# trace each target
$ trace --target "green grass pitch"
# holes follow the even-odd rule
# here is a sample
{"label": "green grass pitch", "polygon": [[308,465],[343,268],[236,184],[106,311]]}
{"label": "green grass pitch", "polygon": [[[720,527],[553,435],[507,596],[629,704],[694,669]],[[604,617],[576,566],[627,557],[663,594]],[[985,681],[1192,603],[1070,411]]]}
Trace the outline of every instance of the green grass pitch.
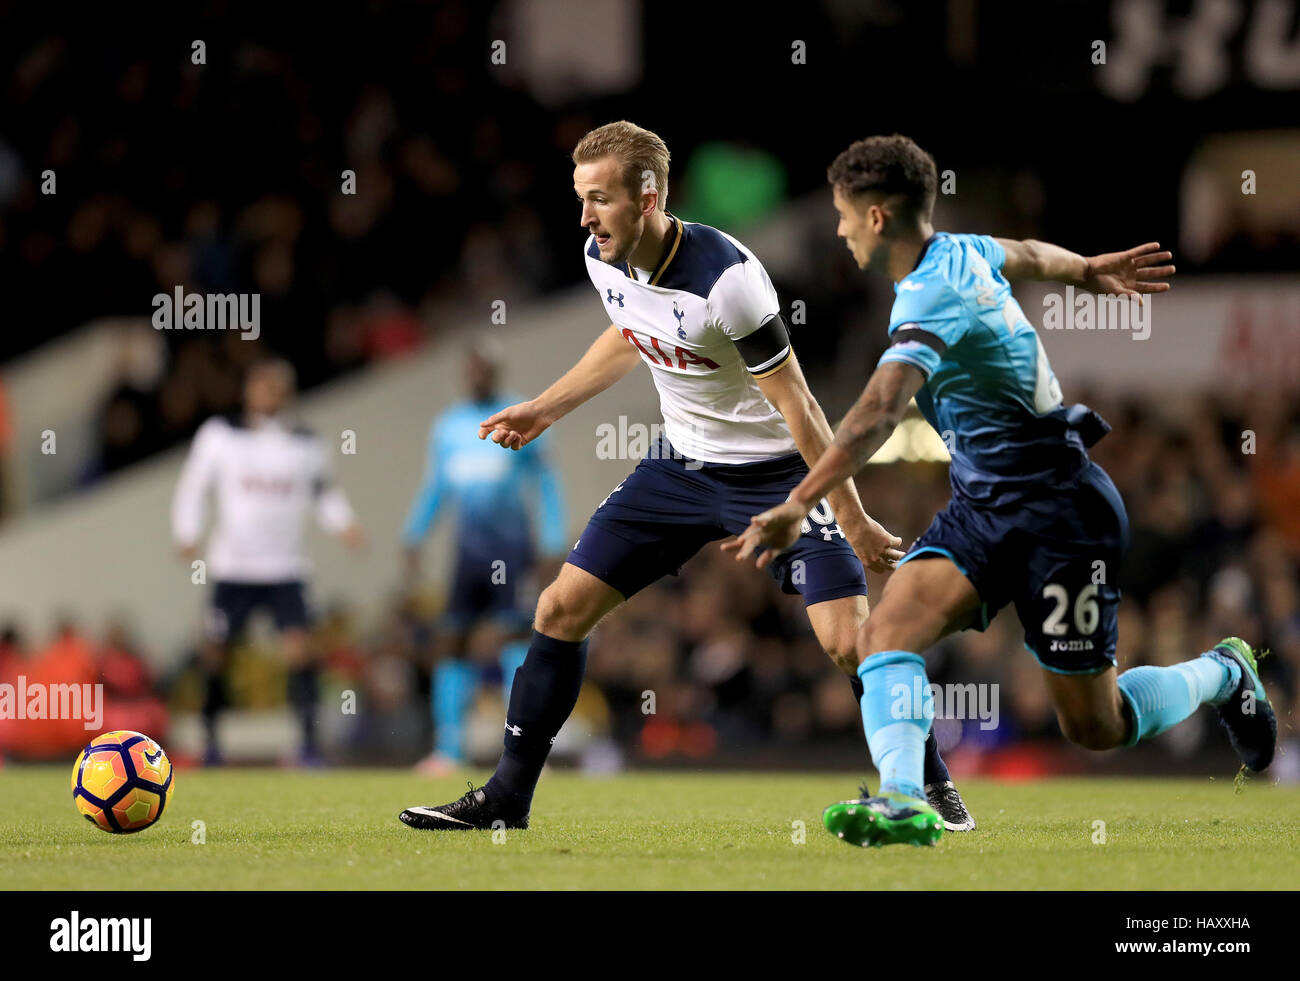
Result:
{"label": "green grass pitch", "polygon": [[[491,833],[416,832],[395,819],[404,805],[442,803],[463,793],[464,780],[431,781],[397,770],[274,771],[267,770],[181,771],[169,809],[159,824],[136,835],[109,835],[90,826],[73,810],[66,767],[8,767],[0,771],[0,888],[7,889],[383,889],[1173,889],[1251,890],[1293,888],[1300,879],[1300,790],[1254,779],[1235,795],[1230,774],[1219,780],[1067,779],[1012,784],[970,779],[959,783],[979,826],[973,834],[948,834],[936,848],[853,849],[832,838],[820,825],[820,810],[830,802],[855,795],[855,776],[839,774],[636,773],[601,779],[553,770],[543,775],[530,828],[494,842]],[[206,843],[195,844],[195,821],[203,821]]]}

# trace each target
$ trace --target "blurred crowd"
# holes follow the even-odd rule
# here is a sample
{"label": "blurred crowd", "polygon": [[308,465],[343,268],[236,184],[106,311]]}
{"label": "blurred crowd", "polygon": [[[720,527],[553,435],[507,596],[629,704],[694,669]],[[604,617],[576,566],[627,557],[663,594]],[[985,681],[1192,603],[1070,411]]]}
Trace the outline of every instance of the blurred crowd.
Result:
{"label": "blurred crowd", "polygon": [[[288,356],[306,389],[368,361],[399,356],[448,328],[467,306],[491,315],[490,301],[536,295],[557,286],[553,247],[560,234],[575,253],[581,242],[570,203],[568,150],[586,128],[586,116],[546,111],[524,92],[485,79],[490,66],[474,54],[489,11],[453,2],[429,11],[387,9],[382,38],[338,37],[303,46],[289,38],[229,39],[215,26],[206,41],[206,65],[190,64],[188,49],[104,46],[94,37],[9,35],[0,44],[12,71],[7,93],[15,108],[0,139],[0,283],[9,323],[23,326],[0,335],[0,362],[99,317],[150,317],[159,292],[260,294],[260,340],[249,344],[232,332],[162,331],[166,350],[156,370],[124,371],[99,412],[100,455],[86,476],[108,473],[190,436],[207,416],[236,406],[240,370],[260,355]],[[577,260],[562,264],[566,283],[583,274]],[[375,65],[383,65],[387,84],[374,84]]]}
{"label": "blurred crowd", "polygon": [[[163,351],[143,366],[125,360],[95,420],[97,453],[80,478],[90,482],[190,437],[205,418],[237,406],[239,374],[252,361],[272,353],[291,360],[304,390],[364,363],[401,356],[476,314],[490,319],[494,302],[532,298],[583,278],[577,213],[572,206],[570,150],[595,119],[593,107],[580,101],[561,111],[546,107],[475,54],[489,12],[477,5],[450,3],[429,12],[383,9],[384,37],[323,38],[315,45],[209,36],[204,65],[190,64],[186,52],[157,47],[107,51],[92,38],[0,39],[13,70],[10,94],[17,110],[0,139],[0,282],[15,329],[0,336],[0,362],[97,318],[150,318],[157,293],[259,294],[261,338],[251,343],[232,331],[159,331]],[[733,227],[770,210],[785,194],[782,165],[756,148],[714,141],[678,158],[673,196],[702,215]]]}
{"label": "blurred crowd", "polygon": [[[1114,426],[1092,453],[1114,478],[1127,506],[1133,536],[1121,577],[1119,667],[1177,662],[1207,649],[1224,636],[1240,635],[1269,652],[1261,668],[1279,712],[1283,749],[1275,773],[1300,780],[1292,707],[1300,703],[1300,438],[1300,399],[1219,394],[1181,404],[1088,399]],[[708,546],[682,572],[643,591],[601,623],[591,642],[586,690],[575,715],[575,728],[613,741],[627,758],[638,762],[795,761],[815,752],[842,765],[861,759],[861,721],[848,682],[815,642],[798,596],[784,596],[768,577]],[[413,760],[427,750],[431,736],[428,688],[438,636],[437,595],[400,596],[371,623],[345,604],[327,605],[315,632],[330,694],[355,691],[359,710],[334,742],[335,758]],[[945,641],[929,655],[931,682],[998,685],[999,724],[990,730],[974,718],[936,722],[940,740],[958,772],[1035,773],[1103,766],[1105,758],[1067,747],[1060,736],[1038,666],[1022,646],[1023,636],[1013,608],[1006,608],[983,634],[967,631]],[[919,535],[949,496],[945,464],[899,463],[869,467],[859,484],[867,510],[907,541]],[[74,657],[87,678],[136,655],[119,624],[94,645],[67,628],[47,651],[28,651],[10,632],[0,647],[8,678],[21,666]],[[1174,768],[1231,767],[1231,755],[1208,709],[1198,719],[1157,739],[1154,751]],[[270,653],[236,660],[232,683],[237,707],[274,707],[282,699],[284,670]],[[175,712],[193,711],[200,695],[192,672],[184,669],[155,689]],[[502,680],[496,660],[504,637],[487,627],[471,639],[471,657],[491,683]],[[499,751],[501,700],[489,683],[478,710],[491,718],[485,752]],[[138,669],[110,690],[127,700],[139,699],[148,687]],[[165,710],[151,721],[151,733],[165,732]],[[878,597],[884,578],[870,576],[872,594]]]}
{"label": "blurred crowd", "polygon": [[[0,626],[0,685],[6,686],[11,701],[0,715],[0,761],[9,756],[28,759],[72,756],[97,732],[124,729],[164,734],[168,731],[170,715],[165,699],[166,688],[149,668],[124,621],[114,618],[106,624],[98,641],[69,619],[57,624],[47,643],[31,645],[11,623]],[[54,692],[64,686],[90,686],[66,705],[76,706],[81,717],[57,717]],[[39,701],[23,694],[42,690]],[[100,695],[83,698],[98,685]]]}
{"label": "blurred crowd", "polygon": [[[394,306],[410,312],[466,288],[501,285],[493,298],[547,287],[549,249],[536,247],[544,217],[530,209],[567,196],[535,193],[546,168],[565,177],[574,122],[503,86],[480,84],[488,69],[467,39],[481,35],[485,13],[468,4],[446,4],[431,12],[391,10],[382,40],[347,37],[348,57],[329,46],[210,37],[204,65],[190,64],[186,52],[147,47],[106,52],[95,38],[53,37],[7,41],[16,110],[0,147],[0,215],[5,274],[25,289],[5,291],[16,299],[40,297],[40,331],[4,339],[3,355],[99,316],[149,314],[151,295],[182,285],[194,291],[261,292],[267,338],[282,351],[318,352],[318,363],[299,365],[305,379],[327,374],[352,358],[383,353],[395,340],[382,324]],[[460,97],[472,87],[490,95],[495,105],[469,104]],[[41,194],[45,170],[52,171],[59,193]],[[389,84],[367,81],[382,62]]]}

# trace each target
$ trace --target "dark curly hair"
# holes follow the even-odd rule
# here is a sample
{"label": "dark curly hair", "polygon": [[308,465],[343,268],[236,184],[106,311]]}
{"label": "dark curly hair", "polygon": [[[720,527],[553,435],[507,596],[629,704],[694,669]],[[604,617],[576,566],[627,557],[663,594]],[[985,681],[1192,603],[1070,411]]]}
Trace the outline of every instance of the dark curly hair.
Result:
{"label": "dark curly hair", "polygon": [[933,158],[908,137],[898,134],[887,136],[875,136],[855,142],[836,157],[827,172],[828,181],[852,197],[876,191],[889,197],[902,196],[904,209],[910,218],[929,219],[937,191],[937,169]]}

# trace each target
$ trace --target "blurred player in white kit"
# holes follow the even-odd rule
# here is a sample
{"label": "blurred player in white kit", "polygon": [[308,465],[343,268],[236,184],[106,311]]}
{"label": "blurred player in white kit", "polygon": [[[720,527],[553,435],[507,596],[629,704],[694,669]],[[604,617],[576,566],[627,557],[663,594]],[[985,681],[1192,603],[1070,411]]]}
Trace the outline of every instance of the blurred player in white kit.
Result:
{"label": "blurred player in white kit", "polygon": [[176,488],[171,513],[173,539],[185,562],[201,557],[209,491],[216,492],[217,510],[205,557],[212,594],[204,625],[200,662],[204,676],[203,717],[206,741],[205,764],[220,763],[216,721],[227,700],[223,675],[228,656],[252,613],[261,607],[271,614],[288,668],[288,699],[303,732],[299,761],[310,766],[319,762],[315,733],[317,666],[309,642],[310,619],[305,598],[305,580],[310,568],[304,549],[305,519],[313,512],[320,526],[353,549],[362,547],[366,539],[345,493],[334,483],[328,444],[301,425],[292,412],[297,378],[292,365],[279,358],[254,363],[245,380],[243,413],[210,418],[198,429]]}

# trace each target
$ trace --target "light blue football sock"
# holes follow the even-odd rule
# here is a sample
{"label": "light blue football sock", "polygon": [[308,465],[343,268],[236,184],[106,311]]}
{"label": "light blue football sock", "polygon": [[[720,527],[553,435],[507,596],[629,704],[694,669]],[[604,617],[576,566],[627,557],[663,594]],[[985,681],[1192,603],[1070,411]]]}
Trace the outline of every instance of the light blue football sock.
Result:
{"label": "light blue football sock", "polygon": [[463,759],[463,734],[466,714],[478,685],[478,670],[472,665],[461,660],[448,659],[439,663],[434,672],[431,703],[435,728],[435,752],[457,761]]}
{"label": "light blue football sock", "polygon": [[1187,718],[1202,704],[1219,705],[1228,698],[1240,682],[1242,669],[1234,660],[1208,651],[1197,658],[1167,667],[1141,666],[1124,671],[1118,678],[1118,687],[1130,710],[1133,721],[1127,746],[1165,731]]}
{"label": "light blue football sock", "polygon": [[515,673],[523,664],[529,650],[529,641],[525,639],[508,643],[503,646],[499,656],[499,663],[502,674],[503,698],[508,706]]}
{"label": "light blue football sock", "polygon": [[1195,665],[1206,674],[1206,683],[1213,684],[1214,675],[1210,665],[1217,664],[1227,669],[1228,674],[1218,691],[1203,700],[1207,703],[1217,706],[1222,704],[1230,698],[1242,681],[1242,667],[1235,659],[1217,651],[1212,650],[1201,654],[1198,658],[1186,663],[1187,668]]}
{"label": "light blue football sock", "polygon": [[924,662],[920,655],[903,651],[886,651],[869,656],[857,669],[863,685],[861,704],[864,727],[872,760],[881,776],[880,793],[895,792],[924,800],[923,779],[926,740],[933,718],[933,698],[926,675]]}

